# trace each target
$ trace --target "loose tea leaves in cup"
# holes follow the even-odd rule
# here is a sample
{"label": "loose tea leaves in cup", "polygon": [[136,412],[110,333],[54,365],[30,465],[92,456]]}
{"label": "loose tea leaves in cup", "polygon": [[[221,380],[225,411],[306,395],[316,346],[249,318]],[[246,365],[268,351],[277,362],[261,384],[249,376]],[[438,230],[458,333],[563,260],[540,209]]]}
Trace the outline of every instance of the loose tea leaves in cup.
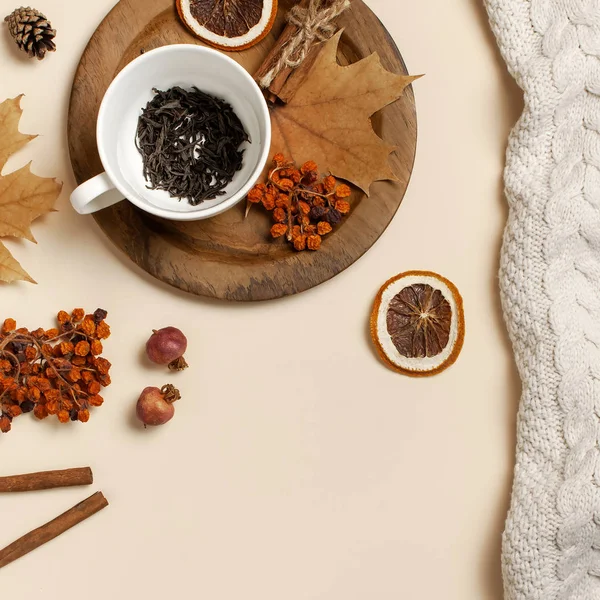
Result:
{"label": "loose tea leaves in cup", "polygon": [[210,95],[194,87],[189,90],[176,87],[166,91],[153,90],[156,95],[143,110],[138,123],[136,145],[143,158],[144,175],[153,190],[165,190],[173,197],[187,200],[193,206],[225,194],[225,189],[242,166],[244,150],[240,148],[243,143],[251,141],[242,123],[230,105],[223,100]]}

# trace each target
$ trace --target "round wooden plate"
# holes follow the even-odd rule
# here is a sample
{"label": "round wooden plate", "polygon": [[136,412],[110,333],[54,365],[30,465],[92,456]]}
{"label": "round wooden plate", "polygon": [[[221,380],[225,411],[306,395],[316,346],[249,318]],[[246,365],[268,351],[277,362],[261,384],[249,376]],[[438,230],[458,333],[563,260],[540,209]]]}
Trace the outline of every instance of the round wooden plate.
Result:
{"label": "round wooden plate", "polygon": [[[327,240],[319,251],[297,253],[282,240],[274,242],[269,239],[270,218],[264,211],[255,208],[245,220],[243,204],[213,219],[189,223],[169,222],[146,214],[125,201],[93,215],[105,234],[138,265],[156,278],[183,290],[199,295],[237,301],[267,300],[302,292],[334,277],[361,257],[377,240],[389,224],[400,205],[409,181],[416,149],[416,113],[413,93],[410,87],[401,99],[372,117],[374,129],[385,140],[399,147],[389,160],[399,182],[378,182],[372,186],[370,198],[356,191],[352,199],[353,211]],[[174,43],[199,43],[182,25],[176,13],[174,0],[121,0],[100,25],[87,46],[75,75],[69,112],[68,136],[71,160],[77,182],[81,183],[103,171],[96,146],[95,123],[103,95],[116,74],[143,51]],[[345,28],[337,58],[342,65],[354,62],[374,52],[379,53],[383,65],[392,72],[408,74],[401,55],[385,28],[362,0],[353,0],[352,7],[338,21]],[[271,34],[258,45],[245,51],[229,54],[251,73],[255,72],[284,27],[284,16],[293,0],[280,0],[279,16]]]}

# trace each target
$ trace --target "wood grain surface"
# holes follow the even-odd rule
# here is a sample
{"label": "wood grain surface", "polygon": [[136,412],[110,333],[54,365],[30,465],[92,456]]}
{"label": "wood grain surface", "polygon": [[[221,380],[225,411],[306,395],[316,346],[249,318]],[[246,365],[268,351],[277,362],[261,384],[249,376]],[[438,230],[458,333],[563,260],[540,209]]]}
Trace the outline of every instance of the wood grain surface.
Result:
{"label": "wood grain surface", "polygon": [[[416,112],[413,93],[410,87],[401,99],[373,116],[373,128],[382,138],[398,148],[389,160],[399,182],[375,182],[368,198],[357,190],[352,197],[352,212],[326,241],[318,252],[297,253],[282,240],[272,242],[269,238],[270,218],[264,211],[254,210],[244,220],[244,203],[211,220],[185,223],[168,221],[147,214],[125,201],[98,213],[94,217],[106,235],[140,267],[158,279],[193,294],[235,301],[267,300],[302,292],[334,277],[359,259],[381,236],[399,208],[408,185],[414,162],[417,135]],[[100,25],[87,46],[75,75],[69,112],[68,136],[71,160],[77,182],[81,183],[103,171],[96,145],[95,124],[104,93],[118,72],[144,51],[175,43],[199,43],[180,23],[172,0],[121,0]],[[341,65],[354,62],[374,52],[379,53],[383,66],[395,73],[408,74],[398,49],[382,24],[362,0],[353,0],[352,7],[338,21],[344,29],[338,56]],[[256,71],[284,27],[284,13],[293,4],[292,0],[282,0],[277,21],[271,33],[257,46],[231,55],[252,74]]]}

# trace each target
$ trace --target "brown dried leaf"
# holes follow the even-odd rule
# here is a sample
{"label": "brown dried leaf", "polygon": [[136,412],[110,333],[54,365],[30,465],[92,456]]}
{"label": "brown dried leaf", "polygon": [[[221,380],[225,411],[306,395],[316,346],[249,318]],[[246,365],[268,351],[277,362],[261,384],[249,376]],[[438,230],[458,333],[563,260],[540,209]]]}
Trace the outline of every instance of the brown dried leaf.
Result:
{"label": "brown dried leaf", "polygon": [[55,179],[39,177],[31,173],[30,168],[31,163],[21,169],[0,178],[0,237],[8,236],[24,238],[35,243],[30,227],[31,222],[40,216],[51,211],[62,187]]}
{"label": "brown dried leaf", "polygon": [[395,148],[378,137],[372,129],[370,117],[384,107],[400,98],[407,86],[418,77],[396,75],[384,69],[376,53],[354,64],[343,67],[337,63],[337,51],[342,30],[324,44],[303,82],[286,105],[274,108],[272,112],[273,137],[271,156],[279,152],[301,164],[308,160],[313,160],[324,170],[353,183],[368,194],[370,186],[374,181],[397,179],[389,165],[388,158]]}
{"label": "brown dried leaf", "polygon": [[0,242],[0,281],[10,283],[21,280],[36,283],[22,268],[20,264],[14,259],[6,247]]}
{"label": "brown dried leaf", "polygon": [[[53,206],[61,191],[63,184],[54,179],[39,177],[31,173],[30,163],[21,169],[5,176],[0,176],[0,236],[20,237],[35,242],[30,226],[33,220],[53,210]],[[21,134],[18,129],[21,113],[20,97],[0,103],[0,171],[11,156],[36,136]],[[4,246],[0,244],[0,281],[9,282],[20,280],[36,283],[21,267]]]}
{"label": "brown dried leaf", "polygon": [[0,132],[3,132],[0,136],[0,172],[1,172],[10,156],[26,145],[30,141],[38,136],[21,134],[18,130],[18,124],[22,114],[20,106],[21,95],[16,98],[7,100],[0,105]]}

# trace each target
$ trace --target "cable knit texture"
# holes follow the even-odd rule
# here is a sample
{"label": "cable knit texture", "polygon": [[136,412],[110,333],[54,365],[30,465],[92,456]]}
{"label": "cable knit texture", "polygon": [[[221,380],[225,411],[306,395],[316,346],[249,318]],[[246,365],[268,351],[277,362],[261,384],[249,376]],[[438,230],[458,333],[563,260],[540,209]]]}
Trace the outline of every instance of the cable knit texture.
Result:
{"label": "cable knit texture", "polygon": [[503,540],[503,567],[506,600],[600,600],[600,583],[600,301],[600,0],[486,0],[490,20],[506,63],[525,95],[525,110],[509,140],[505,181],[510,210],[503,246],[500,282],[505,315],[523,385],[523,392],[519,414],[516,467],[511,505]]}

